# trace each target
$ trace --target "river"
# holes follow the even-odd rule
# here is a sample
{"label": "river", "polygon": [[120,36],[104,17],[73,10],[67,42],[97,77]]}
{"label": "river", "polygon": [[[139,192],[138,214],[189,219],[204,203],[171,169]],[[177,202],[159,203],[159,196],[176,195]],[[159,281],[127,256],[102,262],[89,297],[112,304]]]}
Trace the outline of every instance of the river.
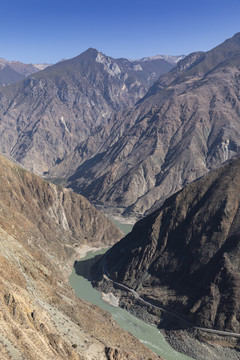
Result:
{"label": "river", "polygon": [[[105,310],[111,313],[116,322],[125,330],[131,333],[150,349],[158,355],[160,355],[167,360],[191,360],[191,358],[174,350],[165,339],[159,330],[154,326],[150,325],[135,317],[125,310],[117,307],[114,307],[103,301],[101,297],[101,293],[92,287],[91,282],[85,278],[91,266],[91,258],[93,264],[96,260],[95,257],[107,251],[102,249],[94,252],[88,252],[86,256],[80,260],[80,264],[83,267],[78,267],[78,273],[81,273],[83,276],[77,275],[74,268],[72,273],[69,277],[70,284],[78,297],[100,307]],[[127,224],[125,225],[121,224],[121,229],[126,233],[130,231],[132,226]],[[88,268],[86,268],[86,259],[88,264]]]}

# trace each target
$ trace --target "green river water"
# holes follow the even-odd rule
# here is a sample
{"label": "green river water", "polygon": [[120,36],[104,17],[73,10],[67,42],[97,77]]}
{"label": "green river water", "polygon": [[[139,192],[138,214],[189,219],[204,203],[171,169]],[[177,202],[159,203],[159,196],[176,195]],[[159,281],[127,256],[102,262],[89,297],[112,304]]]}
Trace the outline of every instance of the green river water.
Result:
{"label": "green river water", "polygon": [[[117,307],[114,307],[105,302],[101,298],[101,293],[92,287],[91,282],[84,277],[84,274],[87,274],[92,264],[97,259],[93,259],[98,255],[103,254],[106,250],[101,250],[94,252],[89,252],[85,257],[81,259],[80,264],[82,264],[82,269],[78,270],[83,276],[76,275],[75,268],[69,278],[70,284],[78,297],[100,307],[105,310],[111,313],[116,322],[125,330],[131,333],[150,349],[158,355],[160,355],[167,360],[190,360],[191,358],[176,351],[170,346],[158,329],[154,326],[145,323],[141,320],[133,316],[125,310]],[[125,225],[121,224],[121,229],[126,233],[130,231],[132,226],[130,225]],[[92,262],[89,260],[92,259]]]}

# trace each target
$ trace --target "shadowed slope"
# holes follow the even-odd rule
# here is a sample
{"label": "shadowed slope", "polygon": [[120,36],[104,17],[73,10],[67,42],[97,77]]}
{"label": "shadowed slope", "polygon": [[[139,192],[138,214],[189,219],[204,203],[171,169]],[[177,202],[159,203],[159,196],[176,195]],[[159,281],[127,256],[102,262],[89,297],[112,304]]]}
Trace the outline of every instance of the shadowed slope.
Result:
{"label": "shadowed slope", "polygon": [[236,332],[240,332],[240,217],[240,160],[237,159],[210,173],[201,179],[187,186],[181,191],[167,199],[160,209],[137,223],[131,233],[110,249],[107,256],[107,268],[113,279],[123,283],[137,290],[139,294],[179,314],[199,326]]}

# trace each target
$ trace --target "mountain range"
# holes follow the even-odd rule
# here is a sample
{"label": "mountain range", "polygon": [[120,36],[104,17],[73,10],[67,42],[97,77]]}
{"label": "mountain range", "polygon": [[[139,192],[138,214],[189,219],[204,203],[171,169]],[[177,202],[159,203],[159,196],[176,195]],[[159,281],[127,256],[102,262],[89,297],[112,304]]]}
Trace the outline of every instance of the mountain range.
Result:
{"label": "mountain range", "polygon": [[114,111],[124,109],[132,105],[146,93],[150,85],[158,78],[160,74],[169,70],[174,66],[172,62],[161,59],[142,61],[130,61],[126,59],[114,59],[103,54],[94,49],[89,49],[73,59],[62,61],[39,72],[32,74],[23,80],[0,89],[0,120],[1,152],[8,154],[24,165],[24,167],[39,174],[49,170],[51,166],[60,161],[73,150],[80,141],[86,139],[100,124],[108,126],[109,119]]}
{"label": "mountain range", "polygon": [[210,51],[193,53],[178,62],[176,66],[169,72],[160,76],[144,97],[127,112],[118,112],[109,123],[110,128],[102,127],[92,134],[86,141],[80,142],[73,152],[61,163],[50,170],[49,175],[67,179],[68,186],[81,193],[93,202],[114,208],[118,208],[124,217],[137,217],[150,212],[159,207],[167,197],[189,183],[193,181],[233,156],[239,153],[240,133],[240,32],[234,36]]}
{"label": "mountain range", "polygon": [[85,196],[91,201],[126,217],[135,219],[153,211],[160,206],[167,197],[239,152],[239,125],[240,107],[239,83],[240,35],[239,33],[208,52],[197,52],[184,57],[171,58],[171,65],[166,59],[160,56],[133,61],[108,57],[94,49],[89,49],[75,58],[63,61],[34,74],[19,82],[0,89],[0,119],[1,151],[10,155],[28,169],[36,173],[55,178]]}

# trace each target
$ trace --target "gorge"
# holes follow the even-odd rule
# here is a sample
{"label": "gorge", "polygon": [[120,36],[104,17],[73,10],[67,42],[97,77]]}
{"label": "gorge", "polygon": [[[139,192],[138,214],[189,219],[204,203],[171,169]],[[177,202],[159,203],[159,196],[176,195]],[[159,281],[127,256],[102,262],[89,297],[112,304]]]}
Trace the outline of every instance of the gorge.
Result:
{"label": "gorge", "polygon": [[[192,358],[198,360],[239,360],[240,346],[238,335],[240,331],[240,276],[239,247],[240,162],[239,157],[240,131],[240,32],[207,52],[198,51],[185,56],[159,56],[133,60],[110,57],[92,48],[71,59],[61,61],[40,71],[14,63],[23,73],[16,75],[3,58],[0,73],[0,117],[0,167],[0,352],[6,360],[56,359],[87,360],[158,359],[160,355],[167,360]],[[86,301],[90,287],[81,279],[80,300],[68,284],[68,276],[75,260],[75,270],[84,265],[88,269],[92,260],[79,258],[85,250],[110,247],[106,254],[91,266],[93,284],[104,293],[105,298],[119,304],[117,311],[103,305],[103,309]],[[143,335],[140,342],[118,325],[107,311],[113,312],[118,321],[123,315],[126,330],[138,330],[140,326],[156,340],[151,349],[145,347]],[[108,217],[121,222],[135,223],[131,232],[125,236]],[[158,335],[164,345],[162,334],[179,354],[166,345],[166,352],[158,345]],[[76,290],[79,277],[73,273],[70,278]],[[213,334],[203,328],[217,330]],[[9,74],[9,84],[4,78]],[[220,331],[229,332],[229,337]]]}

